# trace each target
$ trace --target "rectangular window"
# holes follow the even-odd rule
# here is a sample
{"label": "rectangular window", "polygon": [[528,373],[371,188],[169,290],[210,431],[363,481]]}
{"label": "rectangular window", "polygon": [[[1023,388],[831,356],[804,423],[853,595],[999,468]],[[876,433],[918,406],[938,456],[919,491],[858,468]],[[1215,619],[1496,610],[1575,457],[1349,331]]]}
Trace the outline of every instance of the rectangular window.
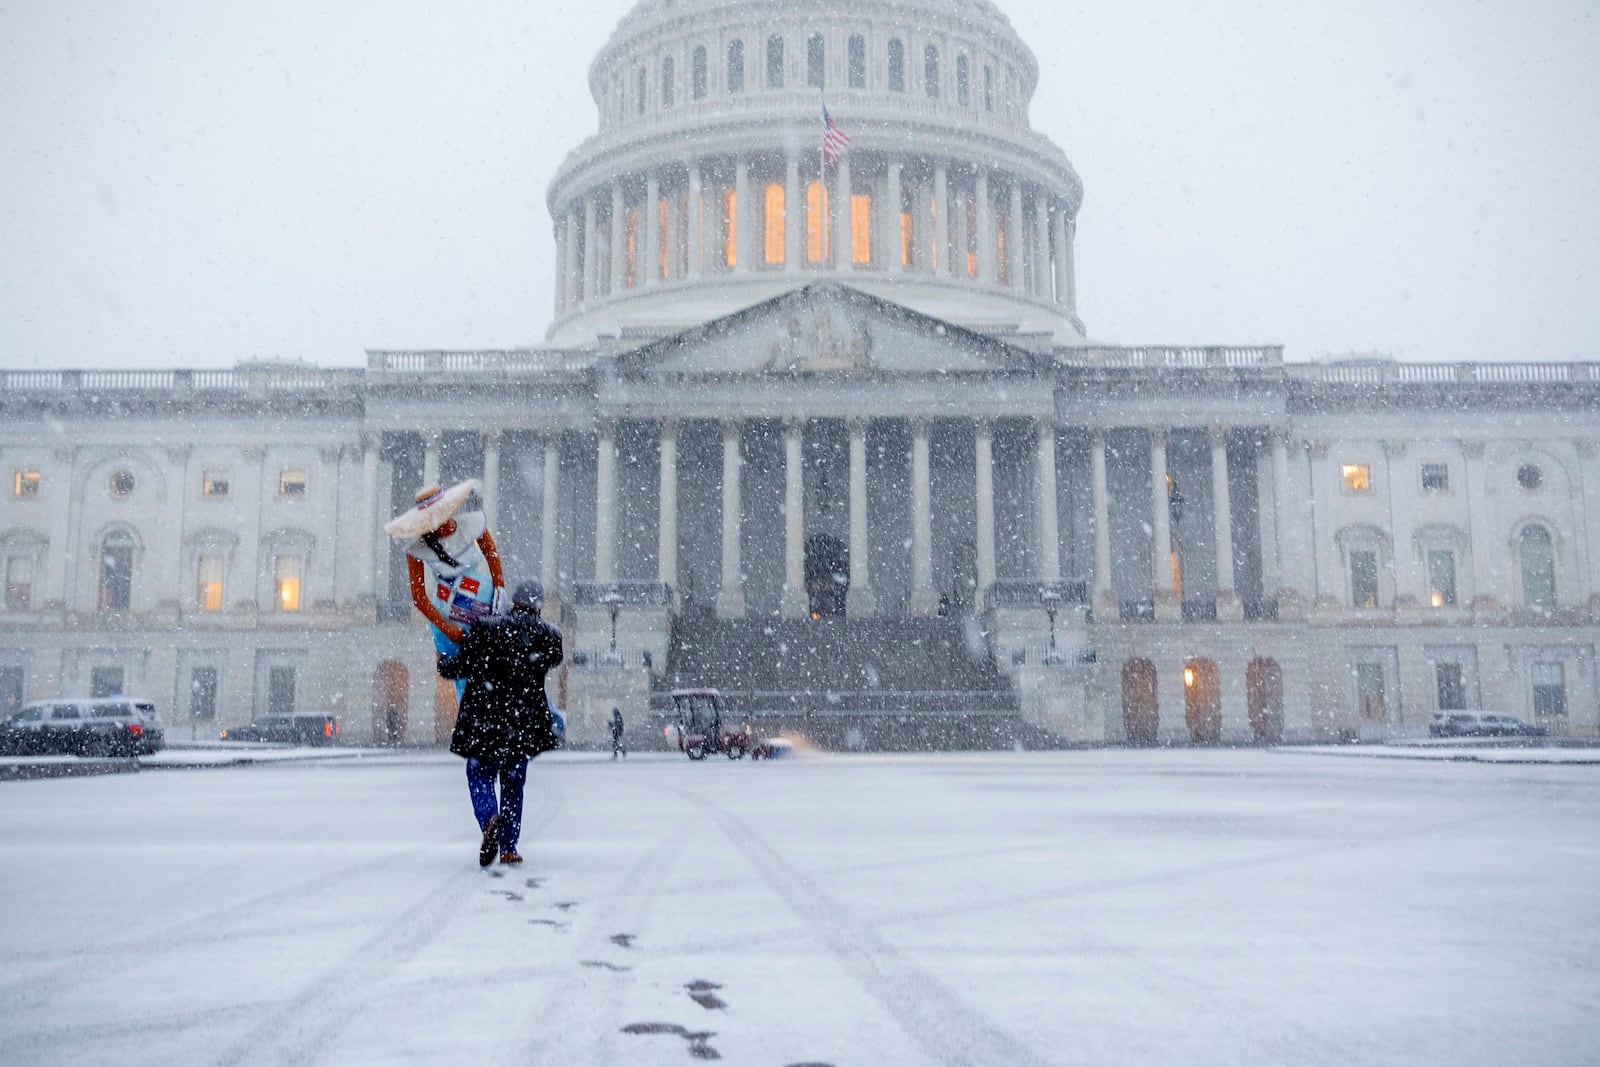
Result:
{"label": "rectangular window", "polygon": [[18,664],[0,665],[0,716],[9,716],[20,710],[23,703],[24,691],[24,668]]}
{"label": "rectangular window", "polygon": [[730,93],[742,92],[744,88],[744,46],[742,40],[735,40],[728,46],[727,77],[727,88]]}
{"label": "rectangular window", "polygon": [[1454,606],[1456,602],[1456,581],[1454,555],[1451,550],[1428,550],[1427,555],[1427,565],[1429,585],[1429,600],[1432,607]]}
{"label": "rectangular window", "polygon": [[925,94],[928,98],[937,99],[939,95],[939,56],[937,47],[933,45],[927,45],[924,52],[924,82]]}
{"label": "rectangular window", "polygon": [[812,182],[807,188],[807,262],[815,264],[826,261],[828,254],[828,228],[827,224],[828,196],[827,189],[817,182]]}
{"label": "rectangular window", "polygon": [[627,208],[624,214],[624,245],[625,253],[623,286],[628,289],[637,287],[639,283],[639,236],[640,220],[639,211],[634,208]]}
{"label": "rectangular window", "polygon": [[782,89],[784,84],[784,41],[782,37],[774,35],[769,37],[767,43],[766,84],[768,89]]}
{"label": "rectangular window", "polygon": [[223,594],[224,558],[219,555],[206,555],[199,558],[197,570],[197,586],[196,605],[198,610],[204,612],[218,612],[222,610]]}
{"label": "rectangular window", "polygon": [[273,715],[289,715],[294,713],[296,701],[296,687],[295,668],[291,666],[274,666],[269,669],[267,700],[267,713]]}
{"label": "rectangular window", "polygon": [[1010,281],[1007,251],[1007,229],[1003,226],[998,226],[996,230],[997,280],[1000,285],[1008,285]]}
{"label": "rectangular window", "polygon": [[1439,711],[1466,710],[1467,702],[1462,665],[1453,663],[1436,663],[1436,692]]}
{"label": "rectangular window", "polygon": [[1564,681],[1564,671],[1562,663],[1532,663],[1531,673],[1533,694],[1533,710],[1536,718],[1558,717],[1567,715],[1567,705]]}
{"label": "rectangular window", "polygon": [[279,479],[278,492],[280,497],[290,497],[301,498],[306,495],[307,485],[307,471],[303,468],[282,469]]}
{"label": "rectangular window", "polygon": [[[807,74],[806,83],[808,87],[823,88],[825,80],[825,44],[821,34],[813,34],[807,40]],[[852,38],[853,42],[860,38]]]}
{"label": "rectangular window", "polygon": [[692,62],[692,95],[695,100],[703,99],[706,95],[708,82],[708,70],[707,51],[703,45],[694,50]]}
{"label": "rectangular window", "polygon": [[1423,463],[1421,467],[1421,484],[1424,492],[1443,493],[1449,491],[1448,466],[1442,463]]}
{"label": "rectangular window", "polygon": [[197,667],[191,671],[190,715],[192,719],[209,721],[215,719],[218,689],[218,670],[214,667]]}
{"label": "rectangular window", "polygon": [[15,498],[22,499],[36,498],[39,494],[41,482],[40,471],[30,469],[19,469],[14,472],[13,494]]}
{"label": "rectangular window", "polygon": [[662,107],[667,108],[674,106],[675,92],[675,64],[672,57],[665,57],[662,62]]}
{"label": "rectangular window", "polygon": [[4,604],[7,611],[28,611],[31,606],[31,588],[33,579],[34,557],[23,555],[8,557],[5,562],[5,581]]}
{"label": "rectangular window", "polygon": [[958,105],[967,106],[970,100],[969,69],[969,63],[966,55],[962,54],[957,56],[956,71],[956,88]]}
{"label": "rectangular window", "polygon": [[903,267],[909,267],[913,266],[914,242],[914,227],[912,213],[903,210],[900,214],[900,262]]}
{"label": "rectangular window", "polygon": [[764,190],[764,238],[763,242],[764,262],[769,265],[783,265],[785,258],[785,190],[783,184],[771,183]]}
{"label": "rectangular window", "polygon": [[968,277],[976,277],[978,273],[978,257],[977,253],[978,233],[978,217],[976,199],[968,199],[964,201],[965,215],[965,248],[966,272]]}
{"label": "rectangular window", "polygon": [[983,104],[985,111],[993,112],[993,68],[986,64],[983,69]]}
{"label": "rectangular window", "polygon": [[866,88],[865,42],[864,37],[859,35],[849,37],[848,46],[848,84],[850,88]]}
{"label": "rectangular window", "polygon": [[215,468],[209,468],[204,471],[202,481],[202,496],[209,498],[223,498],[228,495],[230,486],[229,472],[225,469]]}
{"label": "rectangular window", "polygon": [[100,699],[123,696],[124,672],[121,667],[102,666],[92,668],[90,680],[90,698]]}
{"label": "rectangular window", "polygon": [[668,238],[670,231],[669,202],[665,199],[661,199],[657,204],[658,222],[658,278],[665,279],[669,276],[669,255],[670,251]]}
{"label": "rectangular window", "polygon": [[636,70],[636,112],[641,115],[645,112],[647,104],[647,76],[645,68],[639,66]]}
{"label": "rectangular window", "polygon": [[872,226],[872,199],[870,194],[853,194],[850,198],[851,222],[851,263],[864,264],[872,262],[871,234]]}
{"label": "rectangular window", "polygon": [[1369,464],[1341,464],[1341,470],[1343,491],[1347,493],[1371,493],[1371,470]]}
{"label": "rectangular window", "polygon": [[110,610],[127,610],[131,605],[131,586],[133,570],[133,546],[128,544],[115,544],[107,543],[102,550],[100,593],[100,608]]}
{"label": "rectangular window", "polygon": [[1370,662],[1356,664],[1356,678],[1359,716],[1363,721],[1381,723],[1386,721],[1386,703],[1383,664]]}
{"label": "rectangular window", "polygon": [[736,189],[724,189],[721,196],[722,212],[720,221],[722,261],[724,267],[731,268],[736,267],[737,247],[737,198]]}
{"label": "rectangular window", "polygon": [[892,39],[888,42],[887,55],[887,74],[888,86],[891,91],[905,91],[905,52],[903,43],[898,39]]}
{"label": "rectangular window", "polygon": [[276,558],[274,567],[275,599],[278,609],[285,612],[298,612],[301,607],[303,569],[304,559],[298,556],[282,556]]}
{"label": "rectangular window", "polygon": [[1379,602],[1377,553],[1370,549],[1352,549],[1349,554],[1352,605],[1358,608],[1378,608]]}

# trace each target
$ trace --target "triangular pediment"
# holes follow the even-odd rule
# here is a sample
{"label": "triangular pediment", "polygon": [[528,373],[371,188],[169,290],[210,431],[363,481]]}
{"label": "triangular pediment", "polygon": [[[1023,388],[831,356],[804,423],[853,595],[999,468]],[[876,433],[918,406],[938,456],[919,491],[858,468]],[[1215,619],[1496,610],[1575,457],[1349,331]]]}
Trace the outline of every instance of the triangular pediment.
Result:
{"label": "triangular pediment", "polygon": [[1035,371],[1044,357],[833,282],[802,287],[733,314],[653,342],[617,358],[619,375],[638,378],[773,377],[919,377],[933,375],[988,375]]}

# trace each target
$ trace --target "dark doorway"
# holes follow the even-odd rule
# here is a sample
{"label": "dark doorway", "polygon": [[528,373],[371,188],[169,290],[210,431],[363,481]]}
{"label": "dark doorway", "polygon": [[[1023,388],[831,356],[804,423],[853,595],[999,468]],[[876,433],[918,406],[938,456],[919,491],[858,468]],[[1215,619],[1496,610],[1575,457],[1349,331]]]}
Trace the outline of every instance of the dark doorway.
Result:
{"label": "dark doorway", "polygon": [[1146,659],[1130,659],[1125,663],[1121,673],[1124,726],[1129,742],[1136,745],[1154,745],[1157,741],[1159,719],[1156,683],[1156,673],[1153,663]]}
{"label": "dark doorway", "polygon": [[810,614],[813,619],[843,618],[849,583],[849,552],[840,538],[827,534],[815,534],[805,540],[805,554],[804,573]]}
{"label": "dark doorway", "polygon": [[1282,671],[1277,662],[1270,658],[1257,658],[1250,662],[1247,669],[1247,696],[1248,714],[1253,736],[1257,743],[1275,744],[1282,742],[1284,721]]}
{"label": "dark doorway", "polygon": [[409,671],[403,663],[392,659],[379,664],[374,674],[372,710],[373,716],[372,732],[374,742],[383,745],[398,745],[406,738],[409,697]]}
{"label": "dark doorway", "polygon": [[952,574],[951,604],[963,613],[975,613],[979,607],[977,603],[978,581],[976,545],[972,540],[964,540],[954,547],[951,570]]}

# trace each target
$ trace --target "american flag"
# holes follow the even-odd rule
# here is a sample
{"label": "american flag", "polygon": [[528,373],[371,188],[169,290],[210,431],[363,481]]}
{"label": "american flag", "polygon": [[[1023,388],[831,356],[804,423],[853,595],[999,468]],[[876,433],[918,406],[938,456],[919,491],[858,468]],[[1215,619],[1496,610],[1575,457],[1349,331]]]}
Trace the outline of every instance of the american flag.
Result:
{"label": "american flag", "polygon": [[822,151],[828,163],[836,165],[850,144],[850,137],[832,120],[824,105],[823,110],[823,128]]}

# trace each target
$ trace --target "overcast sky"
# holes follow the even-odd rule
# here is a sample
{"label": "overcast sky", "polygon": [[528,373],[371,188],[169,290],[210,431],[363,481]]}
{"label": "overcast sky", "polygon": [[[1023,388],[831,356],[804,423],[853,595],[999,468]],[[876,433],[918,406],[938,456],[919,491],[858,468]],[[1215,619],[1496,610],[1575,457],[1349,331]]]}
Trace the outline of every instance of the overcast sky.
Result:
{"label": "overcast sky", "polygon": [[[551,314],[554,262],[545,187],[564,154],[597,127],[585,80],[589,61],[633,0],[228,3],[221,0],[0,0],[0,366],[223,366],[254,357],[359,364],[366,348],[507,347],[541,343]],[[1115,343],[1284,343],[1291,359],[1376,350],[1409,360],[1600,359],[1600,6],[1593,0],[1351,0],[1338,4],[1001,1],[1041,64],[1031,122],[1066,151],[1087,187],[1078,230],[1079,305],[1092,338]]]}

